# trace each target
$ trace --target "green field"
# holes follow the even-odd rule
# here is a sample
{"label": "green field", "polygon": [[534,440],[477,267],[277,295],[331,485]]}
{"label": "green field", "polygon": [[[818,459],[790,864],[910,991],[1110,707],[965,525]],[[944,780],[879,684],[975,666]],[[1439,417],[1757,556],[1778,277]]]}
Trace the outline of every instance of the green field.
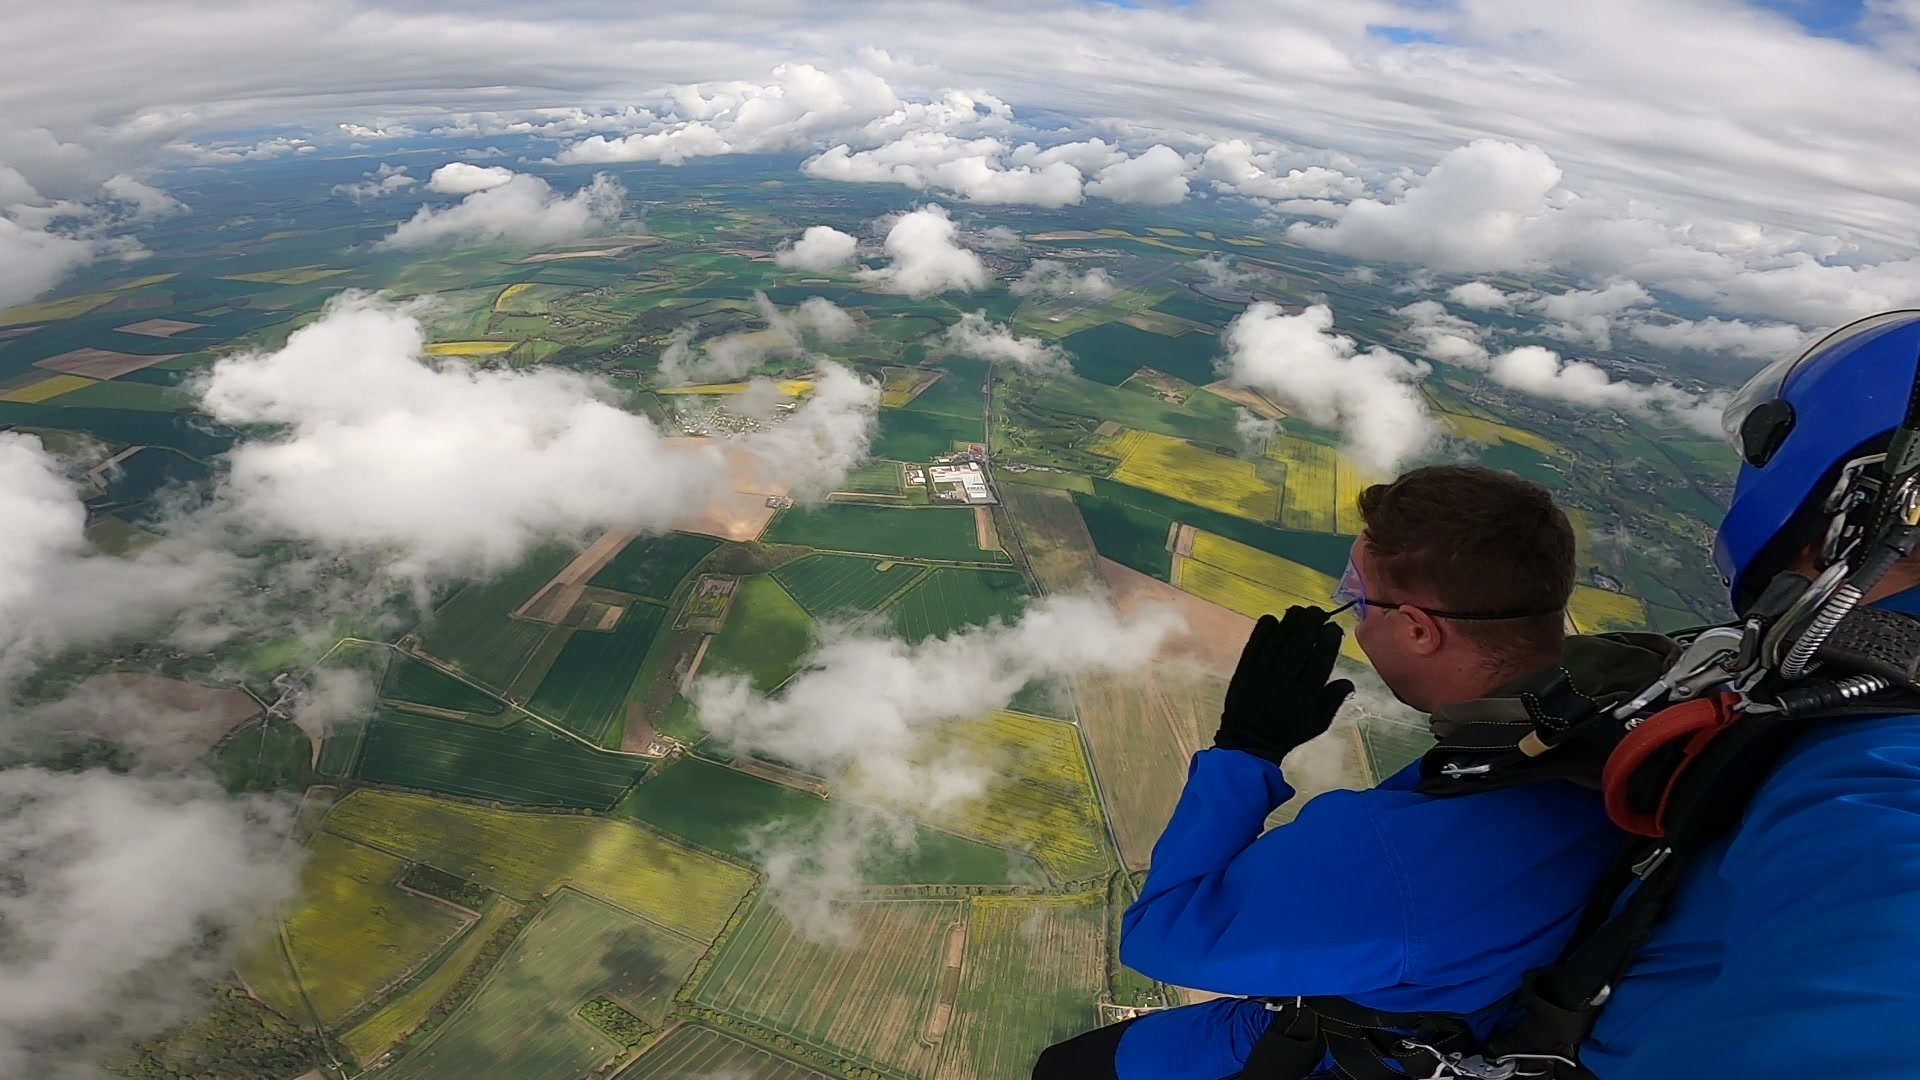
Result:
{"label": "green field", "polygon": [[801,606],[818,619],[861,616],[877,610],[882,601],[910,584],[923,573],[923,567],[913,564],[888,564],[883,560],[864,557],[818,554],[792,562],[774,571],[773,575]]}
{"label": "green field", "polygon": [[497,899],[488,906],[481,919],[466,930],[452,947],[436,959],[428,972],[409,981],[403,990],[384,1002],[379,1009],[337,1036],[361,1063],[369,1062],[422,1024],[474,963],[492,935],[522,909],[511,901]]}
{"label": "green field", "polygon": [[[751,834],[774,824],[799,831],[810,826],[833,808],[827,799],[694,758],[683,758],[646,779],[616,808],[615,815],[642,821],[698,845],[755,862],[758,853]],[[1030,857],[917,825],[915,849],[907,853],[886,850],[875,853],[862,868],[862,880],[878,884],[1006,884],[1013,880],[1033,881],[1044,872]]]}
{"label": "green field", "polygon": [[[447,906],[394,887],[407,862],[387,853],[324,832],[314,837],[307,849],[298,896],[285,919],[283,932],[300,988],[322,1021],[331,1025],[356,1010],[365,1001],[430,958],[463,927],[465,920]],[[290,1017],[304,1014],[302,1003],[269,999],[270,1004]],[[276,983],[269,975],[256,992],[267,994]]]}
{"label": "green field", "polygon": [[1165,581],[1171,578],[1172,554],[1168,547],[1173,520],[1160,514],[1128,506],[1100,497],[1075,493],[1074,498],[1100,555],[1123,565]]}
{"label": "green field", "polygon": [[556,894],[543,914],[530,925],[471,999],[447,1024],[381,1076],[407,1080],[468,1080],[475,1077],[580,1077],[623,1050],[592,1026],[573,1020],[572,1012],[595,997],[608,996],[656,1027],[662,1024],[673,993],[703,952],[700,943],[669,933],[591,897],[568,890]]}
{"label": "green field", "polygon": [[498,699],[418,660],[397,655],[390,665],[382,689],[382,696],[388,699],[455,711],[492,715],[500,712],[505,706]]}
{"label": "green field", "polygon": [[825,1080],[827,1075],[708,1028],[694,1025],[683,1025],[654,1047],[619,1076],[619,1080],[689,1080],[695,1078],[734,1080]]}
{"label": "green field", "polygon": [[1332,533],[1297,531],[1269,527],[1242,518],[1196,506],[1144,489],[1107,479],[1096,479],[1095,484],[1096,495],[1119,504],[1181,522],[1307,566],[1336,578],[1343,572],[1351,550],[1352,536]]}
{"label": "green field", "polygon": [[942,1076],[1024,1077],[1044,1047],[1098,1025],[1099,1018],[1095,1003],[1106,984],[1104,897],[1097,894],[1038,898],[979,897],[969,902],[967,955],[944,1051]]}
{"label": "green field", "polygon": [[879,495],[899,496],[904,494],[901,467],[899,462],[887,460],[875,460],[855,467],[836,489],[844,492]]}
{"label": "green field", "polygon": [[968,627],[981,625],[996,619],[1007,622],[1016,620],[1030,597],[1024,576],[1016,572],[939,567],[919,581],[886,610],[905,639],[916,643],[930,637],[945,636]]}
{"label": "green field", "polygon": [[710,537],[681,533],[670,533],[660,536],[637,538],[631,542],[591,579],[591,585],[667,602],[677,585],[709,554],[723,542]]}
{"label": "green field", "polygon": [[977,423],[983,418],[985,398],[981,391],[987,367],[985,362],[950,356],[941,361],[935,368],[946,373],[906,405],[903,411],[944,415]]}
{"label": "green field", "polygon": [[423,650],[497,692],[507,689],[551,628],[544,624],[511,618],[512,614],[573,559],[576,552],[565,547],[549,547],[535,553],[519,566],[492,581],[470,585],[446,602],[419,630]]}
{"label": "green field", "polygon": [[648,767],[642,760],[595,751],[527,719],[502,729],[382,710],[368,728],[359,762],[358,777],[366,782],[427,790],[518,805],[605,808],[611,806]]}
{"label": "green field", "polygon": [[866,902],[850,906],[851,933],[845,941],[809,940],[768,902],[762,900],[731,935],[709,973],[694,993],[696,1001],[817,1047],[841,1051],[916,1076],[932,1076],[939,1053],[922,1038],[939,990],[949,929],[965,918],[965,904],[957,901]]}
{"label": "green field", "polygon": [[983,421],[979,415],[969,418],[905,409],[890,409],[881,411],[878,420],[878,430],[873,446],[873,455],[897,461],[925,462],[937,455],[952,452],[955,443],[980,442],[983,437]]}
{"label": "green field", "polygon": [[1196,331],[1173,336],[1147,332],[1121,322],[1110,322],[1066,336],[1060,343],[1074,356],[1074,372],[1087,380],[1115,387],[1140,367],[1152,368],[1199,385],[1215,380],[1214,362],[1225,353],[1217,336]]}
{"label": "green field", "polygon": [[793,544],[828,550],[910,558],[975,562],[1007,562],[1004,552],[979,550],[973,512],[966,508],[943,507],[909,509],[838,503],[811,509],[781,511],[762,538],[767,542]]}
{"label": "green field", "polygon": [[747,674],[760,692],[770,692],[793,673],[815,641],[813,622],[804,609],[769,575],[756,575],[740,581],[722,631],[713,638],[700,670],[702,674]]}
{"label": "green field", "polygon": [[618,746],[623,724],[625,699],[647,651],[667,612],[664,608],[652,604],[631,603],[612,632],[575,631],[528,702],[528,708],[601,746]]}
{"label": "green field", "polygon": [[695,851],[630,822],[578,815],[509,811],[405,793],[360,788],[335,805],[323,823],[327,831],[433,867],[518,900],[533,900],[567,884],[683,935],[709,942],[720,932],[740,898],[753,886],[749,871]]}

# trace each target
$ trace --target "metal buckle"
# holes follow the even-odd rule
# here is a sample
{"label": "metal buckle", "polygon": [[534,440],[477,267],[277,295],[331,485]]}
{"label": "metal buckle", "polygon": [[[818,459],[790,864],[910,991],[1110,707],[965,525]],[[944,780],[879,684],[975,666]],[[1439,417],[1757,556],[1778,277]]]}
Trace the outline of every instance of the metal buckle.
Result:
{"label": "metal buckle", "polygon": [[1738,627],[1720,626],[1704,630],[1684,648],[1667,670],[1655,682],[1613,711],[1614,718],[1625,720],[1627,730],[1635,729],[1645,717],[1637,715],[1664,696],[1688,700],[1708,687],[1727,680],[1734,674],[1725,666],[1727,659],[1742,657],[1748,632]]}

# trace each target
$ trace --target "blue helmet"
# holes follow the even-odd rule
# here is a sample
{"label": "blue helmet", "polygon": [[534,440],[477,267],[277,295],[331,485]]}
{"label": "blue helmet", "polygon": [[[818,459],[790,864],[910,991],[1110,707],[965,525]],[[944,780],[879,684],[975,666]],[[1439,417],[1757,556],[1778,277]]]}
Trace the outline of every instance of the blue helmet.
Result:
{"label": "blue helmet", "polygon": [[1833,332],[1796,357],[1781,359],[1755,376],[1729,402],[1722,424],[1743,461],[1731,503],[1717,533],[1713,558],[1738,610],[1743,608],[1792,555],[1775,542],[1788,539],[1795,549],[1813,538],[1787,528],[1812,500],[1826,496],[1844,463],[1900,426],[1905,418],[1920,362],[1920,310],[1900,310],[1867,317]]}

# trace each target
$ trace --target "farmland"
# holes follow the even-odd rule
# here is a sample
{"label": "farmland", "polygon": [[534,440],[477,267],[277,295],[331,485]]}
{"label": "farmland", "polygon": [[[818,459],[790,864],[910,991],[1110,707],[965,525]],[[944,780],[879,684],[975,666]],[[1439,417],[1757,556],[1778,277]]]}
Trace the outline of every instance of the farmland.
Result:
{"label": "farmland", "polygon": [[[1086,523],[1070,492],[1031,488],[1021,483],[1006,485],[1003,490],[1006,505],[1013,520],[1031,570],[1044,592],[1071,592],[1098,579],[1098,554]],[[1161,547],[1164,551],[1164,529]]]}
{"label": "farmland", "polygon": [[937,455],[952,452],[956,445],[980,441],[983,435],[983,423],[978,415],[968,418],[910,409],[886,409],[879,414],[877,435],[873,448],[875,456],[900,461],[927,461]]}
{"label": "farmland", "polygon": [[1206,508],[1260,522],[1272,522],[1279,508],[1280,491],[1270,482],[1260,477],[1252,463],[1201,449],[1189,442],[1151,433],[1140,433],[1142,437],[1113,472],[1115,480],[1182,500]]}
{"label": "farmland", "polygon": [[993,779],[986,794],[934,815],[930,823],[1033,855],[1057,880],[1078,880],[1111,868],[1088,764],[1076,729],[1070,724],[1001,712],[989,717],[948,727],[937,741],[937,751],[957,754],[962,761],[987,768]]}
{"label": "farmland", "polygon": [[[394,887],[406,864],[401,858],[336,836],[320,834],[309,845],[298,897],[283,927],[284,940],[302,991],[323,1023],[331,1023],[353,1012],[368,998],[424,962],[465,926],[466,919],[446,906]],[[304,1011],[297,1002],[269,1001],[287,1015],[298,1016]]]}
{"label": "farmland", "polygon": [[620,1080],[684,1080],[695,1077],[728,1078],[732,1080],[826,1080],[827,1075],[708,1028],[684,1024],[647,1052],[632,1066],[620,1074]]}
{"label": "farmland", "polygon": [[498,692],[508,688],[550,629],[545,625],[511,618],[512,613],[571,561],[577,552],[558,546],[542,549],[513,570],[489,582],[467,586],[440,607],[418,632],[423,650]]}
{"label": "farmland", "polygon": [[418,660],[403,655],[396,657],[390,665],[382,689],[382,696],[391,700],[420,704],[440,709],[489,715],[499,713],[504,707],[502,702],[492,696]]}
{"label": "farmland", "polygon": [[944,1080],[1025,1076],[1044,1047],[1096,1026],[1099,1018],[1095,1003],[1106,982],[1106,934],[1104,898],[1100,893],[1038,898],[978,897],[969,902],[967,954],[938,1078]]}
{"label": "farmland", "polygon": [[1210,743],[1224,699],[1225,681],[1155,663],[1127,675],[1084,675],[1073,680],[1073,691],[1087,743],[1100,777],[1112,823],[1128,869],[1145,869],[1152,845],[1169,818],[1185,781],[1189,755]]}
{"label": "farmland", "polygon": [[785,565],[775,570],[772,575],[806,611],[817,619],[845,618],[872,613],[886,599],[912,582],[925,571],[918,565],[854,556],[816,554]]}
{"label": "farmland", "polygon": [[523,901],[540,897],[563,885],[571,885],[679,933],[709,941],[716,935],[752,879],[746,871],[671,843],[638,826],[602,818],[510,812],[400,793],[360,790],[343,799],[324,821],[325,830],[433,866]]}
{"label": "farmland", "polygon": [[735,673],[748,675],[757,689],[768,693],[790,676],[814,641],[813,623],[803,608],[769,575],[757,575],[741,581],[723,629],[712,640],[701,670],[703,674]]}
{"label": "farmland", "polygon": [[1308,531],[1336,532],[1336,486],[1338,453],[1331,448],[1296,437],[1281,435],[1270,440],[1266,455],[1285,466],[1284,499],[1281,507],[1280,522],[1286,528]]}
{"label": "farmland", "polygon": [[1007,562],[1003,552],[984,552],[979,549],[972,511],[964,508],[899,508],[835,502],[815,509],[781,511],[763,538],[768,542],[800,545],[832,551],[873,554],[884,557],[913,558],[967,562]]}
{"label": "farmland", "polygon": [[[1182,565],[1179,586],[1253,618],[1270,611],[1283,610],[1287,604],[1322,604],[1338,585],[1335,578],[1306,566],[1204,531],[1194,536],[1191,559]],[[1237,583],[1223,580],[1219,574],[1195,569],[1197,563],[1238,579]],[[1273,606],[1277,597],[1287,601],[1278,608]]]}
{"label": "farmland", "polygon": [[1017,618],[1029,597],[1024,576],[1011,571],[974,570],[942,566],[919,580],[893,603],[887,611],[902,637],[914,643],[930,637],[943,636],[994,620],[1011,621]]}
{"label": "farmland", "polygon": [[368,727],[360,753],[359,778],[365,781],[522,805],[604,808],[613,804],[647,767],[643,760],[595,751],[530,720],[499,728],[382,710]]}
{"label": "farmland", "polygon": [[1151,511],[1139,509],[1096,496],[1075,494],[1074,500],[1083,517],[1085,526],[1099,555],[1163,581],[1171,579],[1172,557],[1168,542],[1174,526],[1173,520]]}
{"label": "farmland", "polygon": [[591,579],[591,585],[665,602],[670,599],[677,585],[722,543],[714,538],[684,533],[670,533],[660,536],[635,538]]}
{"label": "farmland", "polygon": [[662,1022],[672,994],[700,956],[700,944],[663,931],[595,899],[569,890],[558,893],[503,958],[472,999],[424,1044],[382,1075],[415,1080],[454,1080],[480,1076],[575,1077],[626,1051],[590,1025],[574,1022],[570,1014],[588,1001],[604,994],[657,1027]]}
{"label": "farmland", "polygon": [[[652,775],[621,803],[615,815],[641,821],[693,843],[746,860],[756,860],[763,854],[753,841],[756,830],[797,831],[813,827],[835,807],[826,799],[688,756]],[[1005,884],[1016,876],[1028,881],[1042,872],[1029,858],[986,844],[920,826],[911,853],[879,852],[863,867],[863,880],[883,884]]]}
{"label": "farmland", "polygon": [[340,1040],[361,1063],[369,1062],[425,1022],[433,1010],[475,962],[490,937],[522,909],[512,901],[496,900],[476,923],[469,927],[452,947],[434,962],[430,972],[381,1005],[379,1009],[339,1035]]}
{"label": "farmland", "polygon": [[629,605],[613,632],[576,631],[570,638],[528,702],[529,708],[598,745],[618,747],[625,699],[648,648],[666,613],[663,607],[639,603]]}
{"label": "farmland", "polygon": [[1639,598],[1583,585],[1575,586],[1569,605],[1569,615],[1578,633],[1591,634],[1617,630],[1644,630],[1648,624],[1647,608]]}
{"label": "farmland", "polygon": [[935,1002],[949,929],[966,917],[963,903],[955,901],[900,901],[855,903],[849,914],[853,929],[845,941],[815,942],[804,937],[769,903],[761,900],[732,935],[695,995],[695,1001],[815,1046],[839,1050],[914,1077],[932,1073],[938,1053],[922,1039]]}

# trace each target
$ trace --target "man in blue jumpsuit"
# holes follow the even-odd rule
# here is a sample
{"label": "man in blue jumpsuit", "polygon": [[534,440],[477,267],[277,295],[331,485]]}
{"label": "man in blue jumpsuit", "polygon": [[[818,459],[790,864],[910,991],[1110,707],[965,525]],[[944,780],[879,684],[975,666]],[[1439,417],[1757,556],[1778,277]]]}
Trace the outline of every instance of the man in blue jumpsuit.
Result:
{"label": "man in blue jumpsuit", "polygon": [[[1526,972],[1555,958],[1603,864],[1620,843],[1596,792],[1554,781],[1447,800],[1418,794],[1416,765],[1366,791],[1330,791],[1308,803],[1292,823],[1262,834],[1270,811],[1293,795],[1280,763],[1291,750],[1325,732],[1352,683],[1328,680],[1343,636],[1317,608],[1259,620],[1232,681],[1214,748],[1196,753],[1182,797],[1157,846],[1140,898],[1125,915],[1120,958],[1134,969],[1174,985],[1248,997],[1341,996],[1372,1010],[1468,1014],[1480,1030]],[[1357,640],[1397,698],[1432,715],[1438,732],[1456,709],[1511,707],[1520,726],[1527,724],[1513,689],[1533,673],[1563,665],[1588,677],[1588,692],[1631,694],[1660,674],[1667,658],[1603,640],[1564,637],[1564,609],[1574,583],[1574,542],[1569,522],[1542,487],[1490,470],[1445,465],[1413,472],[1361,495],[1362,531],[1339,597],[1355,605]],[[1213,1080],[1238,1075],[1275,1013],[1242,997],[1152,1013],[1050,1047],[1035,1067],[1035,1079]]]}
{"label": "man in blue jumpsuit", "polygon": [[[1582,1063],[1604,1080],[1675,1080],[1710,1077],[1877,1080],[1920,1076],[1920,1054],[1912,1034],[1920,1015],[1920,715],[1886,719],[1812,721],[1754,798],[1733,834],[1692,861],[1669,909],[1618,982],[1582,1052]],[[1920,310],[1864,319],[1755,377],[1729,407],[1725,423],[1745,461],[1714,555],[1740,609],[1783,568],[1813,575],[1829,518],[1820,507],[1846,464],[1883,450],[1909,406],[1920,349]],[[1896,565],[1865,601],[1901,613],[1920,615],[1920,555]]]}

